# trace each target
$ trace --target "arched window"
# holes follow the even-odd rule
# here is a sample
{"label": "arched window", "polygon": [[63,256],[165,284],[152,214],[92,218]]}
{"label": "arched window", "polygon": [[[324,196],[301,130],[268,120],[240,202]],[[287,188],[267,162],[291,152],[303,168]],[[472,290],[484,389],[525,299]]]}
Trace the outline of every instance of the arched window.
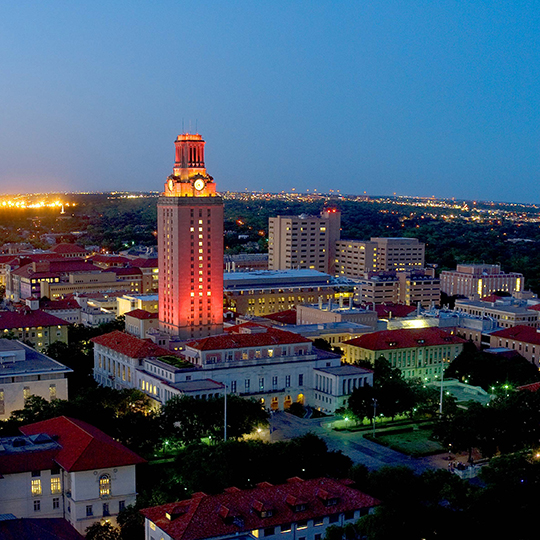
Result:
{"label": "arched window", "polygon": [[109,474],[105,474],[99,477],[99,491],[100,497],[109,497],[111,494],[111,478]]}

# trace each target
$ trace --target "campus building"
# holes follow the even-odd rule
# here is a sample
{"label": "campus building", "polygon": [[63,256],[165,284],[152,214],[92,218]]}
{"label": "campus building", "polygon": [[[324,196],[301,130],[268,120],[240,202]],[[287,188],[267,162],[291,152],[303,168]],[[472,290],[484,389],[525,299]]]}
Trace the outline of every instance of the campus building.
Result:
{"label": "campus building", "polygon": [[341,212],[335,208],[328,208],[323,211],[320,216],[311,216],[304,214],[297,216],[280,216],[269,218],[268,252],[269,252],[268,268],[272,270],[305,269],[310,269],[334,275],[335,269],[336,241],[340,238]]}
{"label": "campus building", "polygon": [[457,266],[456,271],[442,271],[440,276],[441,282],[441,291],[450,296],[459,295],[474,299],[482,298],[490,295],[495,292],[500,291],[506,292],[512,294],[523,291],[524,283],[523,274],[514,272],[506,273],[501,271],[500,265],[496,264],[463,264]]}
{"label": "campus building", "polygon": [[392,367],[399,368],[406,379],[419,378],[427,382],[440,379],[442,369],[462,352],[465,340],[438,328],[422,328],[416,329],[386,330],[363,335],[357,338],[344,343],[346,363],[352,363],[365,360],[370,361],[373,366],[379,357],[384,357],[391,363]]}
{"label": "campus building", "polygon": [[0,506],[4,514],[12,514],[17,518],[62,518],[83,535],[87,527],[98,521],[108,521],[115,525],[118,513],[136,500],[136,465],[145,462],[140,457],[98,429],[82,421],[66,417],[59,417],[20,427],[21,436],[0,438],[1,453],[0,471],[2,486],[0,493]]}
{"label": "campus building", "polygon": [[204,148],[205,142],[199,134],[181,134],[175,141],[175,160],[173,172],[168,178],[157,205],[158,219],[159,316],[161,331],[187,339],[222,332],[223,313],[223,199],[217,195],[215,181],[207,173],[204,160]]}
{"label": "campus building", "polygon": [[54,399],[68,399],[68,385],[67,374],[73,371],[57,361],[16,340],[0,339],[0,420],[7,420],[13,411],[23,409],[25,400],[32,395],[38,396],[50,401]]}
{"label": "campus building", "polygon": [[[222,395],[226,388],[227,393],[255,399],[268,409],[282,410],[297,402],[331,412],[335,411],[356,386],[362,386],[373,379],[371,374],[355,367],[356,376],[340,371],[340,355],[316,349],[311,340],[296,333],[252,323],[245,323],[227,329],[227,333],[186,341],[182,353],[174,353],[148,339],[142,339],[117,331],[94,338],[94,378],[99,384],[115,388],[140,388],[160,406],[173,396],[186,395],[202,399]],[[335,381],[319,388],[316,382],[324,379]],[[343,380],[356,379],[344,386]],[[318,372],[331,367],[330,372]]]}
{"label": "campus building", "polygon": [[300,304],[308,304],[333,301],[349,302],[354,293],[354,283],[346,278],[335,278],[330,275],[315,270],[301,269],[296,270],[233,272],[224,274],[224,294],[226,307],[237,314],[256,316],[263,316],[291,309]]}
{"label": "campus building", "polygon": [[351,481],[322,478],[307,480],[292,477],[286,484],[276,485],[264,482],[251,489],[227,488],[224,493],[216,495],[196,493],[189,499],[141,510],[145,520],[145,539],[182,540],[201,540],[216,538],[224,540],[240,538],[247,539],[269,538],[321,540],[331,525],[344,526],[372,513],[380,503],[377,499],[350,487]]}
{"label": "campus building", "polygon": [[533,328],[538,328],[538,321],[539,311],[534,309],[530,309],[526,302],[507,298],[493,302],[478,300],[456,300],[455,309],[467,314],[479,317],[488,317],[496,321],[499,326],[503,328],[510,328],[520,325],[529,326]]}

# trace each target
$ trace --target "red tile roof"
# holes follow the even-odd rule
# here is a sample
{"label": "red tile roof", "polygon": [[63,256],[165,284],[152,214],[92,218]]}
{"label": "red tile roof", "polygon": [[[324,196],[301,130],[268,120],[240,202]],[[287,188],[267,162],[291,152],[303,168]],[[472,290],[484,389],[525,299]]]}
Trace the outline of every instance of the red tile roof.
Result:
{"label": "red tile roof", "polygon": [[399,318],[406,317],[418,309],[414,306],[410,306],[399,304],[387,303],[385,304],[381,304],[375,305],[375,309],[378,318],[382,319],[395,318]]}
{"label": "red tile roof", "polygon": [[25,308],[22,312],[16,312],[4,311],[0,312],[0,330],[24,327],[30,327],[64,325],[71,324],[66,321],[53,315],[40,310],[30,310],[29,308]]}
{"label": "red tile roof", "polygon": [[[194,493],[190,499],[141,510],[143,515],[175,540],[201,540],[214,537],[235,535],[255,530],[356,510],[372,508],[380,504],[378,500],[347,485],[348,481],[341,481],[325,478],[314,479],[304,481],[296,477],[283,484],[274,486],[265,481],[253,489],[241,490],[237,488],[229,488],[222,494],[210,496],[203,493]],[[336,504],[329,505],[325,502],[330,498],[337,498]],[[262,510],[271,511],[271,516],[261,517]],[[307,507],[303,510],[295,509],[295,506],[303,503]],[[166,518],[166,514],[170,515],[171,519]]]}
{"label": "red tile roof", "polygon": [[534,344],[540,344],[540,333],[534,328],[528,326],[522,325],[517,325],[517,326],[510,328],[503,329],[495,332],[491,332],[490,336],[524,342]]}
{"label": "red tile roof", "polygon": [[405,329],[381,331],[363,335],[359,337],[345,342],[347,344],[374,351],[424,347],[443,345],[451,345],[465,343],[467,341],[438,328],[424,328],[422,329]]}
{"label": "red tile roof", "polygon": [[20,431],[26,435],[45,433],[56,439],[62,447],[55,457],[55,461],[68,472],[82,471],[132,465],[145,462],[145,460],[98,429],[82,421],[62,416],[21,427]]}
{"label": "red tile roof", "polygon": [[263,316],[265,318],[286,325],[296,325],[297,317],[297,313],[295,309],[291,309],[283,311]]}
{"label": "red tile roof", "polygon": [[253,323],[246,323],[225,329],[228,333],[226,334],[204,338],[189,342],[185,345],[198,350],[219,350],[263,346],[282,345],[300,343],[311,343],[310,340],[298,334],[282,330]]}
{"label": "red tile roof", "polygon": [[80,309],[80,306],[77,301],[72,299],[54,300],[45,300],[41,299],[40,302],[40,307],[42,310],[53,311],[57,310],[76,309]]}
{"label": "red tile roof", "polygon": [[536,304],[529,306],[528,307],[529,310],[540,311],[540,303],[538,304]]}
{"label": "red tile roof", "polygon": [[149,312],[145,310],[140,309],[136,309],[129,312],[125,313],[125,316],[129,316],[140,320],[157,319],[158,317],[158,313],[155,313]]}
{"label": "red tile roof", "polygon": [[537,392],[540,388],[540,382],[536,382],[518,387],[517,390],[524,390],[532,392]]}
{"label": "red tile roof", "polygon": [[130,264],[131,266],[141,268],[158,268],[158,261],[157,257],[155,258],[138,258],[131,261]]}
{"label": "red tile roof", "polygon": [[32,471],[33,470],[46,470],[56,467],[55,458],[59,450],[58,448],[50,448],[32,452],[24,451],[3,455],[0,461],[0,475],[13,474]]}
{"label": "red tile roof", "polygon": [[139,359],[153,357],[176,355],[175,351],[171,351],[157,345],[149,339],[141,339],[121,331],[115,330],[115,331],[91,339],[91,341],[125,355],[131,358],[135,358]]}
{"label": "red tile roof", "polygon": [[58,254],[69,254],[78,253],[82,255],[88,252],[83,248],[77,245],[69,243],[60,243],[50,248],[50,252],[51,251]]}

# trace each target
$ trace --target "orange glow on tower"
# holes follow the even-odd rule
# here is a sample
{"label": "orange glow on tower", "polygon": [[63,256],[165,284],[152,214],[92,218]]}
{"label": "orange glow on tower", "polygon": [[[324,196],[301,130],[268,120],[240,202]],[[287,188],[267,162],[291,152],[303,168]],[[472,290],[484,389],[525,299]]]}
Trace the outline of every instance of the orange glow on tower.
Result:
{"label": "orange glow on tower", "polygon": [[186,134],[178,135],[175,144],[175,162],[172,174],[166,179],[164,191],[158,199],[159,312],[160,328],[170,334],[185,338],[205,336],[222,332],[223,317],[223,201],[217,194],[213,178],[207,174],[204,161],[204,141],[200,134]]}

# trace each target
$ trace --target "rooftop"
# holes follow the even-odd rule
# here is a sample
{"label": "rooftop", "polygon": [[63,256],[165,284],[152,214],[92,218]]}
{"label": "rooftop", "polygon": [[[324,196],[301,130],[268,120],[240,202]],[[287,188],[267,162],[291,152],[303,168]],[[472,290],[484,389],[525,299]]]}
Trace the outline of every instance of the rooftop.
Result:
{"label": "rooftop", "polygon": [[443,345],[453,345],[465,343],[465,340],[453,335],[438,328],[422,328],[420,329],[404,329],[373,332],[345,342],[346,345],[350,345],[374,351],[397,349],[425,347]]}
{"label": "rooftop", "polygon": [[65,320],[40,310],[32,310],[29,308],[25,308],[22,310],[17,312],[7,311],[0,311],[0,330],[9,330],[28,327],[43,327],[68,325],[69,323]]}
{"label": "rooftop", "polygon": [[136,358],[140,359],[152,357],[157,357],[176,356],[173,352],[157,345],[148,339],[141,339],[121,331],[115,330],[115,331],[90,339],[96,344],[101,345],[131,358]]}
{"label": "rooftop", "polygon": [[82,421],[62,416],[21,427],[19,431],[28,436],[32,435],[45,434],[58,442],[60,447],[53,460],[68,472],[91,470],[133,465],[145,462],[142,458],[98,429]]}
{"label": "rooftop", "polygon": [[0,377],[12,377],[24,375],[25,376],[55,373],[70,373],[74,371],[55,360],[18,341],[5,339],[0,339]]}
{"label": "rooftop", "polygon": [[293,478],[284,484],[275,485],[265,482],[258,484],[255,488],[244,490],[232,487],[221,494],[212,496],[204,493],[195,493],[190,499],[151,508],[144,509],[140,512],[149,520],[175,540],[200,540],[213,537],[237,535],[251,531],[348,511],[373,508],[379,504],[378,500],[349,486],[349,482],[323,478],[308,480]]}
{"label": "rooftop", "polygon": [[212,336],[188,342],[187,346],[191,348],[203,351],[231,349],[250,347],[281,345],[303,343],[311,343],[310,340],[298,334],[286,331],[273,327],[269,327],[252,323],[245,323],[226,329],[227,333],[222,335]]}

